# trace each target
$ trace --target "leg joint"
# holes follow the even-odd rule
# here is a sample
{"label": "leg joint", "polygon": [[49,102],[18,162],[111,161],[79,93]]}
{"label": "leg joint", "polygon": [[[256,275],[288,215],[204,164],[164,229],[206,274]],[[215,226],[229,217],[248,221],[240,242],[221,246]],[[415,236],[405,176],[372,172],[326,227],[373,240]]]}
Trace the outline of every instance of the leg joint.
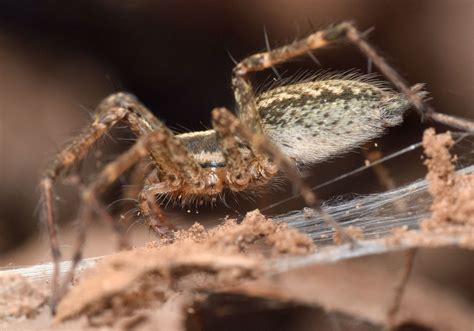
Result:
{"label": "leg joint", "polygon": [[121,108],[130,109],[134,105],[135,105],[139,102],[137,98],[133,95],[129,93],[121,92],[112,94],[107,97],[99,104],[98,108],[100,112],[105,112],[111,108]]}

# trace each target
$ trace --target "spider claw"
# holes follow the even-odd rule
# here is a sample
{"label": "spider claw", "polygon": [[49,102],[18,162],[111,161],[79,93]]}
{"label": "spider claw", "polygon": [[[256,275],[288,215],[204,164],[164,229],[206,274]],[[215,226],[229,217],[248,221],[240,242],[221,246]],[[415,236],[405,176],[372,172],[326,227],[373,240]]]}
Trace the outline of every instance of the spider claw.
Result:
{"label": "spider claw", "polygon": [[167,226],[160,225],[154,224],[156,225],[150,225],[150,229],[161,239],[169,240],[173,240],[175,237],[174,232],[171,228]]}

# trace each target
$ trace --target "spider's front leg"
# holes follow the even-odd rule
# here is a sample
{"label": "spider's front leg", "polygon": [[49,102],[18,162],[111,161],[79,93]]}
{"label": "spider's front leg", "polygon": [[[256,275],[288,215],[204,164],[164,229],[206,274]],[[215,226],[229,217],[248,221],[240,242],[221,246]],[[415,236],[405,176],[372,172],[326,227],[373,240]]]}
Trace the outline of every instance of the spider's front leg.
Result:
{"label": "spider's front leg", "polygon": [[259,150],[250,150],[254,155],[244,155],[243,151],[239,145],[241,144],[237,139],[240,123],[226,108],[217,108],[212,111],[212,126],[216,133],[216,139],[225,160],[226,168],[226,184],[234,191],[238,191],[246,189],[251,182],[256,182],[260,176],[263,179],[268,179],[274,176],[278,170],[273,164],[269,162],[266,156],[258,154]]}
{"label": "spider's front leg", "polygon": [[[54,215],[54,184],[57,179],[85,157],[94,144],[102,137],[119,121],[124,122],[137,136],[141,137],[133,148],[106,167],[94,182],[83,190],[83,199],[86,203],[81,206],[81,214],[85,220],[92,210],[101,214],[105,211],[102,207],[96,196],[105,190],[116,178],[139,160],[148,155],[153,159],[155,165],[161,173],[172,174],[184,173],[186,179],[195,184],[202,169],[188,157],[186,149],[177,142],[170,130],[163,124],[133,96],[125,93],[116,93],[103,100],[96,109],[93,123],[88,127],[61,152],[56,157],[50,164],[40,181],[41,203],[42,217],[48,229],[54,266],[52,284],[51,306],[53,313],[60,296],[59,269],[60,253],[56,230],[56,221]],[[86,236],[79,234],[74,255],[74,267],[81,258],[82,246]],[[159,147],[160,141],[167,145],[166,149]],[[85,226],[82,226],[80,231],[85,231]],[[154,148],[150,144],[158,147]]]}
{"label": "spider's front leg", "polygon": [[[79,214],[79,228],[73,250],[72,260],[70,270],[65,276],[61,285],[58,278],[58,285],[53,284],[53,290],[51,300],[51,307],[53,312],[55,312],[56,306],[67,290],[70,284],[73,279],[75,270],[82,258],[82,253],[86,238],[87,225],[91,218],[93,211],[99,211],[100,205],[97,196],[101,193],[121,175],[127,170],[139,161],[148,155],[150,151],[150,146],[165,140],[165,135],[160,131],[156,132],[152,132],[142,137],[126,152],[114,161],[111,162],[101,171],[96,180],[86,187],[81,189],[82,202]],[[57,268],[55,263],[55,269]]]}
{"label": "spider's front leg", "polygon": [[100,139],[105,133],[119,121],[124,119],[129,111],[125,105],[128,97],[120,98],[114,98],[110,97],[106,99],[97,107],[94,120],[91,125],[87,128],[59,153],[49,165],[42,178],[39,185],[41,198],[41,217],[48,230],[54,267],[52,281],[52,305],[54,313],[54,304],[59,287],[59,263],[61,256],[57,237],[56,222],[54,212],[54,183],[61,174],[68,171],[78,162],[84,158],[96,141]]}
{"label": "spider's front leg", "polygon": [[[233,72],[232,85],[236,101],[239,107],[239,119],[245,125],[240,125],[231,113],[224,109],[219,109],[214,112],[215,123],[219,123],[218,118],[225,118],[224,122],[235,123],[235,131],[250,144],[254,153],[259,159],[268,161],[268,155],[272,158],[274,163],[287,173],[307,204],[318,211],[324,220],[343,236],[346,241],[353,243],[353,239],[345,233],[339,224],[321,208],[319,200],[309,187],[303,182],[296,169],[295,162],[284,155],[279,148],[272,143],[265,135],[260,115],[257,108],[255,94],[248,76],[252,72],[261,71],[293,58],[307,53],[315,49],[325,46],[332,42],[328,38],[329,30],[323,30],[312,34],[306,38],[285,46],[266,52],[252,55],[243,60],[234,67]],[[220,143],[224,149],[224,144]]]}
{"label": "spider's front leg", "polygon": [[94,119],[90,126],[84,129],[82,133],[73,139],[53,160],[44,173],[39,185],[41,196],[41,216],[48,229],[51,245],[52,255],[54,263],[57,264],[60,258],[60,253],[56,230],[56,222],[54,214],[54,184],[59,177],[64,173],[70,171],[72,167],[83,159],[91,149],[93,145],[109,131],[114,125],[120,121],[124,121],[138,136],[146,134],[163,126],[161,124],[134,96],[124,93],[117,93],[108,97],[101,102],[96,109],[94,115]]}
{"label": "spider's front leg", "polygon": [[[164,230],[167,226],[160,208],[153,204],[153,198],[156,194],[177,191],[185,187],[194,191],[198,191],[204,187],[205,172],[189,153],[185,146],[174,135],[165,125],[155,125],[155,130],[141,137],[130,149],[108,164],[104,168],[90,185],[82,191],[82,201],[80,217],[81,227],[75,244],[71,268],[58,292],[57,300],[61,299],[73,277],[75,269],[82,258],[82,253],[85,240],[86,223],[91,219],[92,212],[97,209],[99,196],[126,171],[144,158],[150,155],[155,162],[154,165],[161,171],[160,175],[162,182],[145,188],[139,196],[139,206],[146,222],[155,233],[160,236],[169,236],[169,231]],[[149,177],[156,176],[153,172]],[[156,123],[160,122],[156,119]]]}
{"label": "spider's front leg", "polygon": [[[263,133],[256,133],[245,127],[241,123],[231,112],[224,108],[217,108],[212,111],[213,126],[217,134],[217,139],[226,160],[226,164],[234,182],[237,179],[242,180],[247,184],[251,179],[255,180],[262,176],[267,178],[275,175],[277,171],[275,165],[286,173],[300,192],[303,198],[308,205],[318,211],[324,221],[334,228],[343,238],[347,242],[353,244],[354,240],[343,229],[321,206],[319,201],[308,185],[306,185],[298,173],[296,169],[295,163],[282,153],[279,148],[272,143]],[[248,143],[252,151],[256,156],[256,160],[259,166],[259,170],[253,173],[253,178],[245,170],[249,168],[243,167],[243,157],[239,150],[235,136],[238,136]],[[238,166],[231,167],[232,158]]]}
{"label": "spider's front leg", "polygon": [[236,101],[239,107],[239,116],[241,120],[252,132],[262,134],[263,130],[261,123],[260,116],[257,109],[254,91],[248,77],[250,73],[264,70],[270,68],[275,65],[288,61],[290,59],[307,53],[314,49],[322,47],[330,43],[325,37],[325,31],[319,31],[303,39],[282,47],[266,52],[254,54],[244,59],[234,67],[233,72],[232,84]]}

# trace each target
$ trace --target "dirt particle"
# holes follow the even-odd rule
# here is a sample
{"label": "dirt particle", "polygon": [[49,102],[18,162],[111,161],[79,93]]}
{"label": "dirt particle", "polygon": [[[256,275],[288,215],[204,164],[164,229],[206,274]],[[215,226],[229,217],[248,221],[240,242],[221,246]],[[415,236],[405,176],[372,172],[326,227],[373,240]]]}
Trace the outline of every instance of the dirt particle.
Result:
{"label": "dirt particle", "polygon": [[394,227],[396,228],[391,229],[390,234],[386,239],[386,243],[389,245],[393,245],[395,246],[400,244],[401,239],[405,237],[408,231],[409,231],[408,226],[404,225],[405,226]]}
{"label": "dirt particle", "polygon": [[[352,225],[343,228],[346,235],[350,237],[355,240],[360,240],[364,238],[363,230],[359,227],[353,226]],[[333,236],[333,240],[335,244],[341,244],[346,243],[342,233],[338,232],[340,231],[336,231]]]}
{"label": "dirt particle", "polygon": [[274,233],[269,234],[268,239],[271,246],[274,247],[274,254],[277,255],[287,254],[290,255],[301,255],[308,254],[314,251],[315,247],[313,241],[305,235],[293,229],[288,228],[287,224],[280,224]]}
{"label": "dirt particle", "polygon": [[312,219],[314,216],[314,210],[311,208],[305,207],[303,210],[303,215],[305,219]]}

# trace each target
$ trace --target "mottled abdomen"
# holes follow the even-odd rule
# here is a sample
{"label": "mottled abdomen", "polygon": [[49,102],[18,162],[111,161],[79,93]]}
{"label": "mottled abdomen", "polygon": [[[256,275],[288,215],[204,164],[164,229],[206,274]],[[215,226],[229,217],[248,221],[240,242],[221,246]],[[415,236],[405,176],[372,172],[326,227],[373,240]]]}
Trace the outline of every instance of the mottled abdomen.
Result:
{"label": "mottled abdomen", "polygon": [[386,127],[394,126],[401,123],[404,111],[408,109],[410,104],[404,96],[374,83],[354,80],[336,79],[330,79],[321,81],[308,82],[278,87],[263,93],[257,97],[257,105],[265,132],[272,141],[288,156],[295,159],[299,163],[312,163],[324,160],[347,151],[382,134]]}

